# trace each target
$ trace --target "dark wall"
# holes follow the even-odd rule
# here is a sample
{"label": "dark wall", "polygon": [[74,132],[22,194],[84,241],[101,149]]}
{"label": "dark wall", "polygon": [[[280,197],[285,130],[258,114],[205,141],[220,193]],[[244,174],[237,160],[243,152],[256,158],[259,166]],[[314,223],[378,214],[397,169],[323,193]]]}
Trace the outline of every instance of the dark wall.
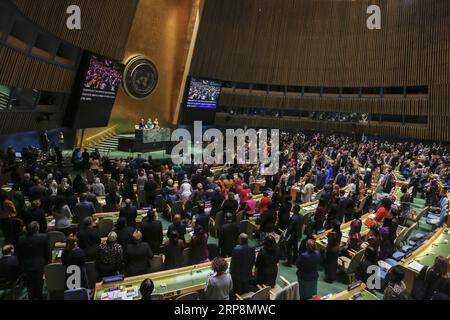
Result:
{"label": "dark wall", "polygon": [[[0,0],[0,80],[0,84],[11,87],[34,89],[57,93],[70,94],[73,88],[79,62],[78,57],[82,51],[89,51],[115,60],[122,61],[138,0],[38,0],[34,1],[24,0]],[[27,112],[16,112],[4,111],[0,112],[0,134],[38,130],[62,127],[66,106],[65,102],[57,106],[57,110],[51,113],[50,119],[42,119],[42,113],[33,111]],[[81,30],[69,30],[66,25],[67,14],[66,10],[69,5],[79,5],[81,9]],[[47,51],[37,47],[40,37],[49,40],[40,42],[50,43]],[[11,36],[18,30],[23,37]],[[110,109],[107,118],[109,119]]]}
{"label": "dark wall", "polygon": [[[29,131],[25,132],[7,135],[0,135],[0,149],[4,150],[11,145],[18,153],[24,147],[31,145],[32,146],[42,148],[41,135],[43,131]],[[74,147],[76,134],[76,130],[66,129],[53,129],[48,131],[48,135],[51,142],[58,143],[58,134],[61,130],[64,134],[65,140],[64,149],[70,150]]]}
{"label": "dark wall", "polygon": [[[382,113],[415,115],[425,113],[430,117],[426,128],[409,127],[402,131],[405,136],[427,139],[450,140],[450,102],[449,98],[450,32],[450,0],[376,0],[372,1],[322,0],[206,0],[190,74],[194,76],[239,82],[328,87],[374,87],[429,86],[429,94],[425,102],[405,100],[391,103],[371,102],[364,104],[364,108],[379,108]],[[382,11],[382,29],[373,31],[366,28],[366,10],[369,4],[378,4]],[[359,104],[337,98],[331,98],[324,102],[315,102],[330,109],[359,111]],[[272,104],[284,105],[284,98],[274,98]],[[248,107],[258,107],[252,102],[248,102]]]}
{"label": "dark wall", "polygon": [[[55,35],[81,48],[118,60],[122,59],[138,2],[138,0],[40,0],[36,1],[24,0],[12,0],[21,11],[33,21]],[[66,9],[71,5],[78,5],[81,9],[81,30],[69,30],[66,26],[66,20],[68,16]]]}

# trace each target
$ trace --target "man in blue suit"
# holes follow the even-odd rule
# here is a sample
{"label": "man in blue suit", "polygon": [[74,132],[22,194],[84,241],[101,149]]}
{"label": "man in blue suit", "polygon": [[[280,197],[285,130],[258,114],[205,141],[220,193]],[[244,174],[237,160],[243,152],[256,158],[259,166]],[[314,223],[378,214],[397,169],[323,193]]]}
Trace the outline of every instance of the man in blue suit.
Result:
{"label": "man in blue suit", "polygon": [[84,193],[80,195],[80,203],[76,204],[74,211],[74,222],[81,223],[83,222],[86,217],[91,216],[91,217],[96,213],[95,208],[92,202],[87,201],[87,195],[88,194]]}
{"label": "man in blue suit", "polygon": [[232,277],[234,290],[238,294],[242,294],[251,291],[251,280],[253,277],[253,266],[254,268],[256,254],[255,253],[255,247],[248,244],[248,234],[242,233],[239,237],[240,245],[236,246],[233,251],[231,260],[230,271]]}

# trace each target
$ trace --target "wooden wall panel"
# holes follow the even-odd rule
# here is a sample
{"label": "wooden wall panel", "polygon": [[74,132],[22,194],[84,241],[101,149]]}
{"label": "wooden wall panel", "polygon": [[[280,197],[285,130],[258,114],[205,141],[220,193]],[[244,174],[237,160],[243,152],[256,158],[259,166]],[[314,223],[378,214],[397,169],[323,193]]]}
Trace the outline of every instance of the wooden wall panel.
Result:
{"label": "wooden wall panel", "polygon": [[[21,11],[33,21],[51,33],[79,47],[120,61],[123,57],[129,33],[134,17],[138,1],[139,0],[32,0],[12,0]],[[69,30],[66,25],[67,16],[66,11],[69,5],[78,5],[81,9],[81,30]]]}
{"label": "wooden wall panel", "polygon": [[37,59],[28,56],[11,48],[0,46],[0,83],[11,87],[30,88],[46,91],[70,93],[71,91],[76,71],[47,63]]}
{"label": "wooden wall panel", "polygon": [[[362,132],[368,135],[394,137],[402,137],[423,139],[427,139],[426,134],[426,128],[422,126],[413,126],[403,127],[393,124],[381,124],[373,122],[369,125],[323,121],[311,121],[285,117],[277,120],[276,128],[293,130],[302,129],[313,129],[321,131],[348,132]],[[221,113],[217,113],[215,124],[221,126],[232,127],[236,126],[244,128],[245,126],[249,128],[274,128],[274,119],[269,117],[253,117],[238,115],[234,116]]]}
{"label": "wooden wall panel", "polygon": [[[289,106],[302,107],[307,105],[318,110],[329,109],[345,111],[365,110],[378,113],[418,115],[429,115],[429,127],[424,129],[399,129],[395,134],[450,141],[450,129],[447,120],[437,117],[450,114],[449,85],[450,59],[450,0],[313,0],[206,0],[191,71],[192,76],[248,83],[264,83],[282,85],[344,87],[378,87],[429,86],[430,96],[427,101],[409,100],[362,101],[340,100],[321,101],[288,99],[282,102]],[[382,29],[373,31],[366,28],[366,10],[369,4],[378,4],[382,10]],[[273,107],[279,103],[266,98],[244,97],[225,97],[224,100],[254,107],[260,106]]]}
{"label": "wooden wall panel", "polygon": [[357,99],[347,98],[343,99],[337,98],[325,98],[286,96],[276,96],[245,94],[237,94],[224,90],[221,95],[219,102],[220,106],[251,108],[259,107],[270,109],[279,109],[312,111],[345,112],[380,113],[384,114],[401,115],[405,114],[418,116],[421,115],[425,116],[428,115],[428,103],[428,99]]}
{"label": "wooden wall panel", "polygon": [[63,112],[54,113],[51,117],[49,121],[38,121],[40,115],[39,112],[31,112],[23,111],[25,112],[16,111],[12,112],[4,111],[0,113],[0,136],[13,133],[30,131],[34,130],[38,131],[42,131],[49,128],[56,128],[60,127],[62,120]]}

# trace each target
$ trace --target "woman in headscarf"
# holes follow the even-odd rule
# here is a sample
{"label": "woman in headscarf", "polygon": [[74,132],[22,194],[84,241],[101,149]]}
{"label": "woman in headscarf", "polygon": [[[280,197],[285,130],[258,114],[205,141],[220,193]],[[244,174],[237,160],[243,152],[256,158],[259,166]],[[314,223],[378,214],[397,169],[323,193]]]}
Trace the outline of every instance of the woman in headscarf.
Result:
{"label": "woman in headscarf", "polygon": [[349,236],[348,244],[347,249],[349,250],[353,250],[358,252],[361,248],[361,242],[362,244],[361,236],[360,232],[361,232],[362,225],[361,216],[361,212],[357,211],[359,212],[355,212],[355,219],[351,222]]}
{"label": "woman in headscarf", "polygon": [[392,223],[392,218],[387,216],[384,220],[384,222],[383,226],[380,230],[381,241],[380,244],[380,251],[379,258],[380,260],[384,260],[390,257],[391,257],[395,250],[395,246],[394,244],[396,236],[394,227]]}

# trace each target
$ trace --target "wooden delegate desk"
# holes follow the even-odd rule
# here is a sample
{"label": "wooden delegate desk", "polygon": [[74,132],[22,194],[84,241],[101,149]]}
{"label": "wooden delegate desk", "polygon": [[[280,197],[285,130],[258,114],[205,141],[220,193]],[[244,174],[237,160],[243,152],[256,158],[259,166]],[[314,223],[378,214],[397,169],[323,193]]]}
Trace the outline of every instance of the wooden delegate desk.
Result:
{"label": "wooden delegate desk", "polygon": [[[104,219],[108,219],[113,220],[114,224],[118,221],[120,213],[121,212],[111,212],[107,213],[98,213],[93,215],[94,222],[94,226],[96,226],[99,221]],[[148,210],[138,210],[138,214],[136,220],[137,223],[140,223],[146,217],[147,211]],[[53,217],[49,216],[48,218],[47,216],[48,226],[48,231],[54,231],[55,229],[55,222]],[[79,226],[79,224],[73,223],[70,228],[73,229],[77,229]]]}
{"label": "wooden delegate desk", "polygon": [[[328,241],[327,235],[331,232],[332,232],[332,228],[320,234],[315,234],[314,237],[316,240],[316,244],[318,248],[322,251],[326,249]],[[351,224],[353,220],[352,220],[341,225],[342,239],[341,244],[341,248],[343,248],[347,242],[348,234],[350,231]],[[366,226],[365,222],[369,216],[369,212],[361,217],[362,224],[361,231],[361,237],[363,238],[368,235],[370,229]]]}
{"label": "wooden delegate desk", "polygon": [[[208,277],[211,273],[211,261],[207,263],[149,274],[126,278],[122,281],[107,284],[99,283],[96,284],[94,295],[94,300],[139,300],[141,297],[139,291],[139,287],[143,280],[150,278],[154,282],[155,288],[153,294],[158,295],[163,295],[164,299],[173,299],[181,295],[202,290],[205,288]],[[226,260],[230,263],[230,258]]]}
{"label": "wooden delegate desk", "polygon": [[[316,240],[316,244],[319,250],[324,251],[327,246],[328,240],[327,235],[333,230],[329,229],[323,233],[314,235],[314,237]],[[342,238],[341,243],[341,249],[344,248],[347,243],[351,226],[353,220],[341,225]],[[360,233],[363,240],[365,240],[369,234],[370,230],[365,223],[370,214],[368,213],[361,217],[362,225]],[[406,228],[402,226],[398,226],[397,235],[401,233],[404,229]]]}
{"label": "wooden delegate desk", "polygon": [[344,291],[340,293],[333,295],[328,299],[326,300],[353,300],[366,301],[370,301],[379,300],[374,294],[366,290],[366,286],[363,282],[360,286],[350,291]]}
{"label": "wooden delegate desk", "polygon": [[[318,205],[318,201],[314,201],[312,202],[306,203],[301,205],[300,208],[301,206],[300,214],[301,214],[306,217],[308,217],[314,214],[316,210]],[[256,217],[252,217],[248,219],[247,227],[246,230],[250,240],[251,238],[252,240],[254,231],[260,230],[260,226],[257,222],[257,221]],[[291,214],[292,216],[292,211]]]}
{"label": "wooden delegate desk", "polygon": [[432,267],[437,256],[442,256],[450,258],[450,229],[445,226],[436,231],[434,235],[424,243],[424,244],[414,251],[412,255],[402,261],[401,266],[405,273],[404,281],[407,288],[407,292],[411,292],[415,280],[421,269],[426,266],[428,267]]}

